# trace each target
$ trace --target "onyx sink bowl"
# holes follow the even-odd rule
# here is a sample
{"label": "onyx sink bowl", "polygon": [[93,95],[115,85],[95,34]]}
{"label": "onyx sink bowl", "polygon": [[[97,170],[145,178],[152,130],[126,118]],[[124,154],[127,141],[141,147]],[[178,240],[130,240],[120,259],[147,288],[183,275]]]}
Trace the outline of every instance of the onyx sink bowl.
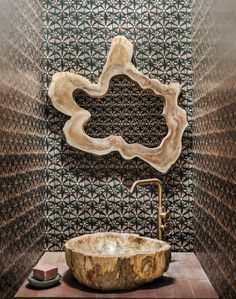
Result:
{"label": "onyx sink bowl", "polygon": [[96,233],[82,236],[71,239],[65,244],[65,254],[67,264],[78,282],[83,285],[90,288],[102,290],[123,290],[136,288],[145,283],[150,282],[160,277],[168,268],[171,256],[171,248],[169,244],[163,241],[140,236],[135,234],[117,233],[111,233]]}

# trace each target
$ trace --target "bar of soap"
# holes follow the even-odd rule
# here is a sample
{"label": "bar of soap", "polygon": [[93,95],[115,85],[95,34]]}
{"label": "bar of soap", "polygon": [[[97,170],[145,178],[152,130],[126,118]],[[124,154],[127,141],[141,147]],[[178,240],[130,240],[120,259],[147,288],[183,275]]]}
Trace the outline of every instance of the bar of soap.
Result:
{"label": "bar of soap", "polygon": [[58,267],[47,265],[43,265],[41,266],[37,266],[33,268],[33,277],[36,279],[40,280],[45,281],[55,278],[58,274]]}

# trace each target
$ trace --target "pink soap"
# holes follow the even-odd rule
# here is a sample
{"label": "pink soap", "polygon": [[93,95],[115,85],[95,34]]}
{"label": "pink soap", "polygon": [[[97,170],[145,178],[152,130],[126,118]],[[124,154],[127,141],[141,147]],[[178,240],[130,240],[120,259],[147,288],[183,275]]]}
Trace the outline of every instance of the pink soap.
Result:
{"label": "pink soap", "polygon": [[33,276],[34,278],[39,280],[46,281],[52,279],[56,277],[58,273],[58,267],[47,265],[40,265],[33,268]]}

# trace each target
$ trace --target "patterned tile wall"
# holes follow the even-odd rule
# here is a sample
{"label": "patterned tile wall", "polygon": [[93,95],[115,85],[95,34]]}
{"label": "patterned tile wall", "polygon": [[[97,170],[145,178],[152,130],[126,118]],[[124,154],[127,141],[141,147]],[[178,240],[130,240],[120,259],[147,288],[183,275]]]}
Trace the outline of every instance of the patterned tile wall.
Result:
{"label": "patterned tile wall", "polygon": [[44,105],[42,95],[42,68],[40,64],[42,57],[42,35],[40,31],[42,27],[41,8],[39,1],[23,0],[16,1],[10,0],[0,0],[0,109],[0,218],[0,299],[10,299],[37,259],[43,251],[42,241],[44,232],[43,226],[44,176],[44,130],[45,126]]}
{"label": "patterned tile wall", "polygon": [[236,0],[194,0],[193,5],[193,106],[193,165],[194,201],[195,205],[194,214],[194,224],[195,236],[194,248],[202,265],[222,299],[231,299],[236,298],[235,269],[236,261],[236,236],[235,232],[236,222],[236,199],[235,189],[236,179],[235,175],[236,165],[235,145],[236,141],[236,105],[235,101],[236,55],[236,41],[234,37],[236,33]]}
{"label": "patterned tile wall", "polygon": [[[114,0],[52,1],[44,0],[44,48],[45,52],[44,67],[45,98],[52,74],[58,71],[68,71],[80,74],[95,82],[102,70],[112,38],[117,35],[125,35],[134,43],[134,62],[139,70],[153,78],[158,78],[164,83],[176,81],[182,84],[183,92],[180,103],[187,111],[190,124],[184,134],[183,143],[183,150],[180,158],[167,174],[161,174],[139,159],[124,161],[117,152],[100,157],[77,150],[67,145],[62,130],[67,117],[55,110],[47,98],[47,130],[46,139],[47,163],[46,167],[47,179],[47,195],[45,207],[46,227],[46,248],[53,251],[61,250],[65,240],[80,234],[102,231],[136,232],[142,235],[156,237],[156,191],[153,187],[147,188],[139,188],[138,193],[131,195],[129,189],[134,180],[142,178],[157,177],[162,180],[164,188],[164,205],[167,210],[172,209],[174,226],[172,234],[167,238],[172,244],[174,250],[181,251],[192,250],[192,212],[191,127],[191,8],[190,0],[128,0],[122,1]],[[163,106],[162,100],[158,101],[147,91],[142,91],[137,85],[126,78],[113,78],[106,98],[102,100],[93,100],[82,94],[77,94],[76,98],[82,106],[91,111],[93,117],[86,129],[91,136],[106,136],[112,134],[121,134],[129,142],[138,142],[150,146],[157,146],[166,132],[166,126],[161,113]]]}

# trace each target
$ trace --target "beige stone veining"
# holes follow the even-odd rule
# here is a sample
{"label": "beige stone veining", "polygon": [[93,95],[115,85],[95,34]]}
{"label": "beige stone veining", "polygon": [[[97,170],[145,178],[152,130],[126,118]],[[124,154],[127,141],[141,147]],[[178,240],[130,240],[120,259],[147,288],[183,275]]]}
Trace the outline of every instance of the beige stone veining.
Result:
{"label": "beige stone veining", "polygon": [[[51,84],[48,93],[52,100],[54,107],[63,113],[71,117],[66,123],[63,130],[67,141],[71,146],[87,152],[99,155],[105,155],[113,151],[118,151],[124,159],[131,159],[137,156],[159,171],[165,173],[178,158],[181,152],[182,146],[181,142],[183,133],[187,125],[186,113],[182,108],[178,106],[178,97],[181,91],[181,86],[177,83],[173,83],[168,85],[162,84],[156,79],[150,79],[137,70],[131,61],[133,53],[133,45],[128,39],[122,36],[116,36],[111,43],[111,48],[108,54],[107,61],[97,84],[93,84],[88,80],[80,75],[73,74],[68,72],[61,72],[53,75]],[[109,87],[110,80],[114,77],[120,75],[126,75],[132,80],[138,83],[142,89],[149,89],[153,91],[156,96],[161,96],[165,102],[163,113],[167,123],[168,129],[168,133],[159,146],[154,148],[149,148],[137,143],[129,144],[120,136],[111,135],[105,138],[92,138],[85,133],[84,127],[91,117],[90,112],[80,107],[74,100],[73,93],[76,90],[84,91],[89,96],[93,98],[101,98],[105,96]]]}
{"label": "beige stone veining", "polygon": [[74,276],[81,284],[87,287],[103,290],[122,290],[135,288],[147,282],[150,282],[163,275],[168,268],[170,260],[171,248],[169,244],[163,241],[153,239],[132,234],[118,233],[94,233],[96,234],[85,235],[71,239],[65,245],[65,249],[66,261]]}

